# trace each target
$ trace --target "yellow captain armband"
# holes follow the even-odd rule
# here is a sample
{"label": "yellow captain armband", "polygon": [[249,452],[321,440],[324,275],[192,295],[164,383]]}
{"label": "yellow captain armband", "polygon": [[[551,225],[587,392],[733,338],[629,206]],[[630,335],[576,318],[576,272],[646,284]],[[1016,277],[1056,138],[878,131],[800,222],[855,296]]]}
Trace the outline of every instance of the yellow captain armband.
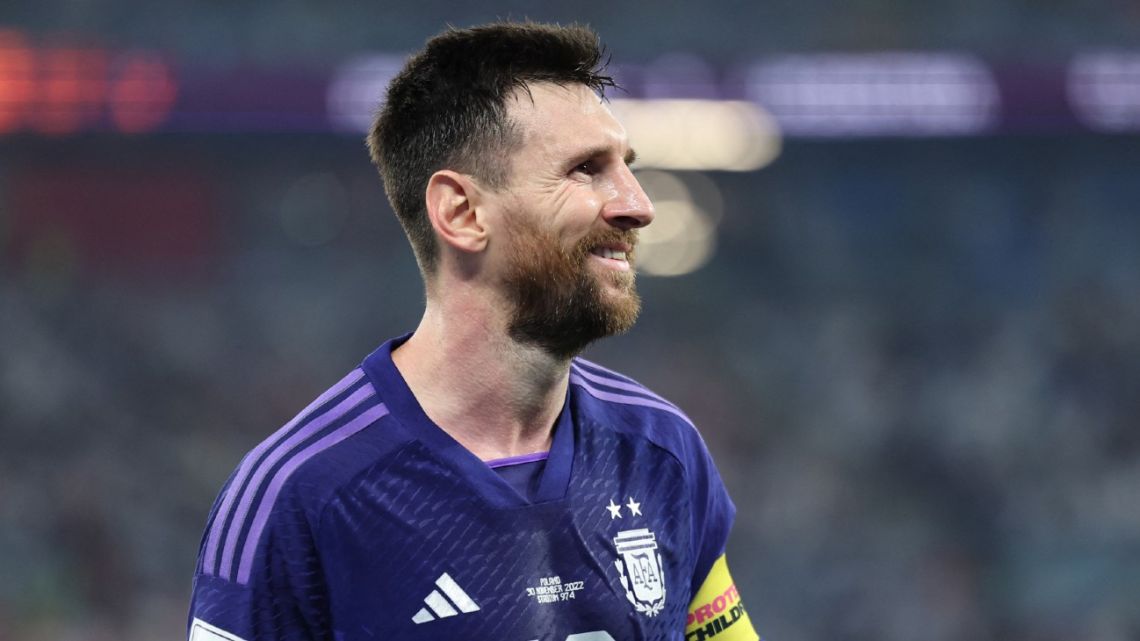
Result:
{"label": "yellow captain armband", "polygon": [[728,570],[725,555],[717,559],[691,603],[689,607],[685,632],[685,641],[758,641],[759,637],[752,625],[740,599],[736,586]]}

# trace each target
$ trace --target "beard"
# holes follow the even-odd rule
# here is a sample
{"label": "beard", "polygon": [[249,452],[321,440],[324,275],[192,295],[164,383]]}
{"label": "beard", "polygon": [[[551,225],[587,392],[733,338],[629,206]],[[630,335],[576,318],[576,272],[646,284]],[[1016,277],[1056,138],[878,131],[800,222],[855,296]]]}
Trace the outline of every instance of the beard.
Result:
{"label": "beard", "polygon": [[[630,271],[607,270],[599,277],[588,264],[592,249],[610,243],[625,243],[632,247],[637,244],[636,230],[623,231],[610,228],[591,233],[569,249],[564,248],[552,234],[543,231],[522,215],[520,220],[510,234],[512,250],[504,283],[508,299],[513,306],[508,326],[509,335],[517,342],[537,346],[556,358],[570,359],[597,339],[625,332],[634,324],[640,311],[640,299],[634,286],[633,251],[627,253]],[[615,294],[604,291],[603,285],[612,285],[619,291]]]}

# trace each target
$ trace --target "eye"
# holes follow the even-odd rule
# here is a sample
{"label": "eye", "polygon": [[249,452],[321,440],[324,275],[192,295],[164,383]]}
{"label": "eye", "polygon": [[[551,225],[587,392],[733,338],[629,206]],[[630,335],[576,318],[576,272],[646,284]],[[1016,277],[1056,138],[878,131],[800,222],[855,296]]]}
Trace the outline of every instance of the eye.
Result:
{"label": "eye", "polygon": [[592,176],[598,173],[598,167],[596,161],[592,160],[588,160],[575,165],[571,172],[573,174],[580,174],[588,176]]}

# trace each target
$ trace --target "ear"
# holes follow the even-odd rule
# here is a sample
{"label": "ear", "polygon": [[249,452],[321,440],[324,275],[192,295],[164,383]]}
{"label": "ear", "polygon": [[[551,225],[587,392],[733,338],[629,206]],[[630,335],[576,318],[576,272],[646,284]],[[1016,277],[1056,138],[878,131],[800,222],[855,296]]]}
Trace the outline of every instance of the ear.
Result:
{"label": "ear", "polygon": [[470,177],[451,170],[440,170],[432,175],[426,189],[426,207],[429,218],[436,232],[444,243],[460,251],[474,253],[482,251],[487,246],[487,234],[482,217],[478,214],[476,206],[480,198],[479,188]]}

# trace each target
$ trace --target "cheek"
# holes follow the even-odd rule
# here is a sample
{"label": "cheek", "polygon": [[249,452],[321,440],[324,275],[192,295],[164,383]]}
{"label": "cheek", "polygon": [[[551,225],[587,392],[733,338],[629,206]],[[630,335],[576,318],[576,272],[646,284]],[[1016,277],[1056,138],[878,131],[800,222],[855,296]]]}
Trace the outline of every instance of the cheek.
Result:
{"label": "cheek", "polygon": [[567,228],[572,228],[578,230],[587,230],[591,229],[600,212],[604,202],[598,193],[592,190],[582,190],[574,195],[565,202],[561,212],[562,224]]}

